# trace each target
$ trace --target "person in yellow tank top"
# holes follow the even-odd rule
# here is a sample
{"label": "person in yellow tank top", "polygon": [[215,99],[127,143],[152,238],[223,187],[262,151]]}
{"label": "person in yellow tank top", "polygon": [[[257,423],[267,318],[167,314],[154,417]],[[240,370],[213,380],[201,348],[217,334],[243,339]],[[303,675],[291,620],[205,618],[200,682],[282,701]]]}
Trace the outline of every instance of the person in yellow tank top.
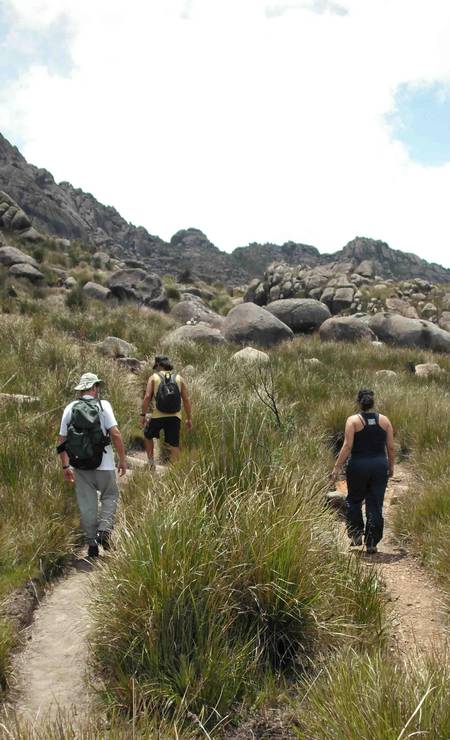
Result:
{"label": "person in yellow tank top", "polygon": [[[171,463],[179,457],[180,443],[180,433],[182,413],[182,407],[186,415],[186,426],[188,430],[192,429],[191,406],[185,381],[179,374],[173,372],[173,366],[168,357],[159,355],[155,357],[153,368],[154,372],[148,380],[147,386],[142,405],[141,422],[144,429],[144,442],[149,465],[154,469],[154,438],[159,438],[162,430],[164,434],[164,440],[170,451]],[[172,405],[175,404],[173,411],[169,411],[170,405],[165,408],[158,408],[159,391],[162,383],[167,383],[175,392],[178,387],[178,393],[172,393]],[[148,422],[146,417],[151,403],[152,409]]]}

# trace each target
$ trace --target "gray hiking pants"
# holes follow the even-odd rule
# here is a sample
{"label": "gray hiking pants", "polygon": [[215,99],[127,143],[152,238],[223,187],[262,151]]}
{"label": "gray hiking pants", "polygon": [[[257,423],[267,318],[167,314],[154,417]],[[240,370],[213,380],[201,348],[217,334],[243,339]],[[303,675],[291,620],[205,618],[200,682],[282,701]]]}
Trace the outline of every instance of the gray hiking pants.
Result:
{"label": "gray hiking pants", "polygon": [[[97,531],[111,531],[117,506],[119,494],[115,470],[83,470],[75,469],[75,490],[80,514],[81,526],[84,532],[87,544],[91,545],[95,544]],[[99,498],[97,492],[101,493]]]}

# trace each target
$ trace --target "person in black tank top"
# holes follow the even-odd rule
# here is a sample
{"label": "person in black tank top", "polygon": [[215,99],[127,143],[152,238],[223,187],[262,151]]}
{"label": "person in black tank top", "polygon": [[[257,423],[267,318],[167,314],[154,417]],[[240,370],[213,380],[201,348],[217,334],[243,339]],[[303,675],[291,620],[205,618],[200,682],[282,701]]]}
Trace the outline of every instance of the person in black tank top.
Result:
{"label": "person in black tank top", "polygon": [[[346,471],[347,485],[346,513],[347,529],[353,547],[365,543],[367,553],[375,553],[383,532],[383,502],[389,476],[394,474],[394,451],[392,426],[388,418],[374,411],[374,392],[363,388],[358,394],[357,401],[360,409],[359,413],[348,418],[346,423],[344,443],[338,456],[332,475],[336,479],[343,464],[349,458]],[[365,502],[366,523],[365,525],[361,508]]]}

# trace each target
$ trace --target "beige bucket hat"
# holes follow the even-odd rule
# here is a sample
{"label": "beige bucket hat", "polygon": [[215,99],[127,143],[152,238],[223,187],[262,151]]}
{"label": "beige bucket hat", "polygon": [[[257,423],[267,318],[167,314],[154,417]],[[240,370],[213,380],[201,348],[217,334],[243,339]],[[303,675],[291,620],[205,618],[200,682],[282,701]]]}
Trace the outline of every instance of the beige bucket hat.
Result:
{"label": "beige bucket hat", "polygon": [[100,383],[105,382],[99,378],[96,374],[87,372],[83,374],[80,379],[79,383],[75,386],[74,390],[86,390],[91,389],[94,385]]}

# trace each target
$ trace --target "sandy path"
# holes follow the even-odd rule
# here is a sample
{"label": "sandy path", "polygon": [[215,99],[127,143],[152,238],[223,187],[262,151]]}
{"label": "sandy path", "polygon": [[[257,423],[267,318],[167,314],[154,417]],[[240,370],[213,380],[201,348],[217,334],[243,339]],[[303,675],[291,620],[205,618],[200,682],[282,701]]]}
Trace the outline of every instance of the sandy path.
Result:
{"label": "sandy path", "polygon": [[[392,620],[391,629],[393,642],[397,652],[406,657],[411,657],[414,651],[425,652],[437,651],[436,655],[441,655],[449,636],[444,603],[444,595],[433,581],[429,572],[398,542],[391,528],[393,509],[400,497],[408,495],[409,477],[407,469],[402,466],[397,466],[395,476],[390,480],[385,501],[384,513],[385,523],[384,536],[378,547],[378,553],[369,556],[354,548],[353,553],[362,557],[367,564],[376,566],[386,587],[392,607]],[[345,489],[345,483],[339,486],[342,493]]]}
{"label": "sandy path", "polygon": [[[28,640],[23,651],[14,657],[12,673],[14,677],[13,707],[19,719],[31,723],[56,719],[58,714],[73,718],[74,725],[78,724],[77,719],[88,719],[94,700],[94,693],[90,688],[90,679],[87,674],[89,653],[88,636],[92,625],[88,609],[90,592],[95,588],[95,569],[81,558],[64,578],[56,582],[50,587],[35,614],[32,624],[27,628]],[[139,453],[126,457],[129,468],[126,478],[130,477],[134,468],[139,468],[146,465],[145,455]],[[157,465],[157,474],[162,475],[166,471],[163,466]]]}
{"label": "sandy path", "polygon": [[29,639],[24,649],[15,659],[13,673],[16,678],[16,696],[15,709],[19,718],[33,722],[46,718],[54,719],[60,710],[74,716],[87,716],[92,701],[86,669],[88,656],[88,643],[87,638],[90,627],[90,620],[87,609],[89,590],[92,586],[92,577],[89,573],[73,569],[64,580],[58,582],[48,591],[29,629]]}
{"label": "sandy path", "polygon": [[410,656],[412,650],[416,649],[422,652],[437,650],[436,654],[442,656],[444,647],[449,635],[446,625],[446,619],[443,593],[433,581],[429,572],[399,544],[390,526],[392,510],[396,499],[408,494],[409,479],[407,470],[398,465],[394,479],[390,480],[385,510],[385,535],[378,547],[379,553],[370,557],[379,568],[391,600],[393,611],[393,635],[398,651],[406,656]]}

